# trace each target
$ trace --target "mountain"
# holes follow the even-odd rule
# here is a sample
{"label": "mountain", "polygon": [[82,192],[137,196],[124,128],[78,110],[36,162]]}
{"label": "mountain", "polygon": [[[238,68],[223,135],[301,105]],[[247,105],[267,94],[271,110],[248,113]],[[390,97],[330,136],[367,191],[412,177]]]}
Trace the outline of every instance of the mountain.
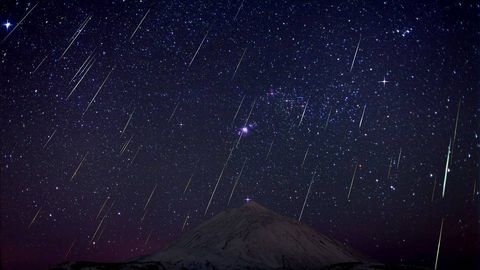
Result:
{"label": "mountain", "polygon": [[287,268],[299,269],[310,268],[318,268],[337,263],[352,262],[357,262],[362,260],[360,256],[344,245],[318,233],[304,224],[292,219],[279,215],[252,201],[239,208],[226,210],[188,232],[175,241],[165,250],[140,258],[140,261],[157,261],[168,262],[188,268],[192,266],[198,267],[203,264],[209,263],[217,268],[225,269],[255,267],[264,269]]}
{"label": "mountain", "polygon": [[[225,210],[182,235],[165,249],[155,253],[137,258],[129,262],[112,264],[81,262],[69,262],[54,269],[197,269],[201,270],[214,269],[256,269],[260,270],[281,269],[374,269],[367,259],[343,244],[318,233],[306,225],[293,219],[279,215],[252,201],[239,208]],[[375,265],[376,269],[412,269],[410,268],[384,268],[380,265]]]}

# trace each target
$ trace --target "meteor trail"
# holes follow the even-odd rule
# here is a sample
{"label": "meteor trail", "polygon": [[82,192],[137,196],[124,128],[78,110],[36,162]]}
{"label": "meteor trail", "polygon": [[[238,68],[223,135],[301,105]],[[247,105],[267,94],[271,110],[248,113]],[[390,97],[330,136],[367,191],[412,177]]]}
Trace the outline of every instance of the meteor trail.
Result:
{"label": "meteor trail", "polygon": [[302,122],[307,108],[309,101],[309,99],[308,99],[304,108],[300,121],[298,125],[299,126],[300,126]]}
{"label": "meteor trail", "polygon": [[192,178],[194,174],[194,172],[192,172],[192,174],[190,176],[188,181],[186,185],[183,194],[184,192],[184,195],[187,190],[191,182]]}
{"label": "meteor trail", "polygon": [[71,251],[77,239],[75,238],[71,244],[64,258],[65,259],[67,258]]}
{"label": "meteor trail", "polygon": [[234,79],[238,69],[242,61],[245,54],[247,48],[245,48],[239,61],[237,65],[233,75],[231,79],[233,82],[233,78]]}
{"label": "meteor trail", "polygon": [[43,146],[43,148],[45,148],[52,138],[56,132],[58,130],[55,129],[51,135],[49,137],[47,141]]}
{"label": "meteor trail", "polygon": [[47,54],[41,61],[37,66],[32,73],[32,74],[36,74],[35,73],[47,58],[49,54]]}
{"label": "meteor trail", "polygon": [[181,232],[182,231],[183,232],[187,223],[187,222],[189,218],[189,216],[188,213],[185,219],[183,224]]}
{"label": "meteor trail", "polygon": [[134,156],[128,166],[128,167],[132,165],[136,158],[142,146],[141,144],[137,149]]}
{"label": "meteor trail", "polygon": [[145,243],[145,247],[146,246],[152,234],[153,230],[152,229],[146,239]]}
{"label": "meteor trail", "polygon": [[442,198],[444,198],[446,185],[449,167],[449,161],[451,152],[451,148],[452,140],[450,139],[449,145],[448,147],[446,163],[444,177],[443,185],[442,190]]}
{"label": "meteor trail", "polygon": [[269,147],[269,149],[266,156],[265,160],[267,160],[271,151],[273,144],[275,139],[273,139]]}
{"label": "meteor trail", "polygon": [[193,170],[188,181],[186,185],[183,194],[184,192],[184,195],[187,190],[190,184],[194,174],[195,174],[195,171],[199,161],[201,160],[199,158],[195,163]]}
{"label": "meteor trail", "polygon": [[243,6],[244,2],[244,0],[242,0],[241,5],[240,5],[234,18],[234,22],[237,18],[237,16],[238,16],[240,11]]}
{"label": "meteor trail", "polygon": [[351,182],[347,198],[348,201],[349,199],[353,185],[353,184],[355,177],[356,172],[358,167],[358,163],[356,163],[354,171]]}
{"label": "meteor trail", "polygon": [[88,154],[88,151],[84,156],[74,172],[70,179],[70,181],[72,181],[76,175],[78,171],[82,165],[84,161]]}
{"label": "meteor trail", "polygon": [[99,217],[107,202],[110,198],[111,197],[107,197],[106,199],[99,210],[97,215],[95,219],[95,220],[99,218],[97,217]]}
{"label": "meteor trail", "polygon": [[145,205],[143,210],[146,210],[147,207],[157,187],[157,184],[155,184],[155,186],[150,195]]}
{"label": "meteor trail", "polygon": [[36,219],[42,209],[42,207],[40,207],[33,218],[28,227],[28,229],[32,226]]}
{"label": "meteor trail", "polygon": [[228,207],[232,198],[233,194],[238,183],[242,174],[244,168],[247,160],[247,159],[246,157],[243,163],[242,167],[238,176],[237,177],[233,187],[228,201],[227,206]]}
{"label": "meteor trail", "polygon": [[352,61],[350,69],[350,73],[352,71],[356,58],[359,48],[359,47],[361,40],[361,34],[359,40],[360,41],[358,41],[356,49],[353,60]]}
{"label": "meteor trail", "polygon": [[172,113],[167,122],[169,123],[173,117],[176,111],[178,106],[179,106],[180,102],[181,101],[178,101]]}
{"label": "meteor trail", "polygon": [[137,26],[132,34],[129,39],[130,40],[131,40],[137,31],[140,27],[146,17],[150,11],[150,10],[149,8],[143,17],[140,22]]}
{"label": "meteor trail", "polygon": [[89,61],[88,67],[84,73],[83,74],[81,78],[79,79],[74,87],[66,98],[66,100],[68,100],[70,96],[71,96],[78,86],[83,80],[85,76],[86,76],[90,69],[93,65],[96,60],[94,56],[91,61]]}
{"label": "meteor trail", "polygon": [[132,135],[129,140],[125,142],[120,152],[120,155],[123,155],[124,152],[127,148],[131,141],[134,136],[135,135]]}
{"label": "meteor trail", "polygon": [[452,144],[454,145],[456,140],[457,132],[458,123],[460,110],[461,100],[462,99],[459,99],[457,113],[456,117],[454,133],[453,138],[453,142]]}
{"label": "meteor trail", "polygon": [[303,168],[305,161],[307,157],[310,146],[310,144],[307,148],[306,152],[305,153],[304,158],[301,165],[301,168]]}
{"label": "meteor trail", "polygon": [[91,105],[95,100],[95,99],[101,90],[108,79],[111,73],[113,72],[114,68],[112,68],[100,86],[96,93],[92,99],[89,103],[87,107],[83,113],[82,116],[85,115],[85,114],[88,110]]}
{"label": "meteor trail", "polygon": [[363,121],[365,111],[366,107],[366,105],[365,103],[363,110],[361,118],[359,124],[359,128],[361,128]]}
{"label": "meteor trail", "polygon": [[123,135],[127,127],[131,120],[133,115],[135,112],[136,108],[134,108],[134,109],[130,115],[129,118],[126,123],[121,133]]}
{"label": "meteor trail", "polygon": [[235,121],[239,111],[243,103],[245,96],[245,94],[242,98],[242,99],[238,107],[234,117],[231,123],[232,127],[234,123],[234,121]]}
{"label": "meteor trail", "polygon": [[387,181],[389,179],[391,171],[393,159],[394,158],[390,158],[389,169],[388,168]]}
{"label": "meteor trail", "polygon": [[326,129],[329,121],[332,109],[331,107],[326,121],[324,127],[324,129]]}
{"label": "meteor trail", "polygon": [[205,40],[210,30],[210,28],[209,28],[206,33],[200,44],[197,49],[188,66],[189,69],[190,67],[197,55]]}
{"label": "meteor trail", "polygon": [[299,223],[301,219],[303,214],[304,210],[309,194],[311,190],[311,188],[314,182],[315,174],[316,176],[316,170],[317,170],[316,168],[313,174],[312,178],[310,182],[308,190],[306,195],[305,198],[300,214],[298,219]]}
{"label": "meteor trail", "polygon": [[431,202],[433,202],[435,193],[437,178],[435,175],[433,189],[432,191]]}
{"label": "meteor trail", "polygon": [[92,16],[88,16],[76,31],[70,40],[71,40],[69,44],[62,54],[58,59],[59,60],[63,58],[63,57],[67,52],[72,45],[81,33],[90,20]]}
{"label": "meteor trail", "polygon": [[25,19],[35,8],[39,3],[38,1],[24,16],[19,22],[20,23],[16,24],[14,28],[5,36],[1,42],[3,44],[8,38],[17,28],[18,27],[22,24]]}
{"label": "meteor trail", "polygon": [[436,254],[435,265],[434,269],[436,270],[438,265],[438,259],[440,250],[442,235],[444,220],[444,218],[442,218],[441,226],[438,240],[437,249]]}
{"label": "meteor trail", "polygon": [[75,74],[70,81],[69,84],[78,76],[76,75],[82,74],[82,73],[89,64],[91,59],[93,59],[92,57],[94,54],[96,50],[96,47],[88,56],[79,68]]}
{"label": "meteor trail", "polygon": [[400,148],[400,149],[397,161],[397,171],[399,168],[401,158],[402,148]]}

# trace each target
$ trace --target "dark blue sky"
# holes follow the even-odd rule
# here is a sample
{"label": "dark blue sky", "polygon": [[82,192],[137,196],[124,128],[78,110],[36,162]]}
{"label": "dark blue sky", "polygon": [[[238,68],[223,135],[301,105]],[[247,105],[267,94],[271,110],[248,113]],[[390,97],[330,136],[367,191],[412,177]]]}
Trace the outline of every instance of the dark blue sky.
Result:
{"label": "dark blue sky", "polygon": [[[313,173],[314,179],[301,221],[380,261],[433,267],[442,217],[445,221],[438,269],[446,269],[463,262],[473,270],[480,245],[478,191],[475,182],[479,177],[479,6],[468,2],[438,1],[239,1],[65,1],[3,1],[0,5],[0,59],[1,225],[0,240],[2,269],[40,269],[68,260],[118,261],[158,250],[181,233],[184,222],[186,230],[225,209],[233,186],[245,159],[246,164],[228,207],[238,207],[250,198],[281,214],[295,218],[299,216]],[[450,142],[449,169],[443,198],[446,161]]]}

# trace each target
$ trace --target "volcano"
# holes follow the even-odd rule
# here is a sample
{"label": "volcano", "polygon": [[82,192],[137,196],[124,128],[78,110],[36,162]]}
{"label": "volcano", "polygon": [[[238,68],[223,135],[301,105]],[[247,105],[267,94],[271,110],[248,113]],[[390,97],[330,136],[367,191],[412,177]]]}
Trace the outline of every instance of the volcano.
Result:
{"label": "volcano", "polygon": [[225,210],[182,235],[163,250],[122,263],[105,263],[71,262],[53,269],[203,269],[256,269],[260,270],[275,269],[368,269],[369,260],[349,247],[317,232],[308,226],[296,220],[275,213],[252,201],[238,208]]}

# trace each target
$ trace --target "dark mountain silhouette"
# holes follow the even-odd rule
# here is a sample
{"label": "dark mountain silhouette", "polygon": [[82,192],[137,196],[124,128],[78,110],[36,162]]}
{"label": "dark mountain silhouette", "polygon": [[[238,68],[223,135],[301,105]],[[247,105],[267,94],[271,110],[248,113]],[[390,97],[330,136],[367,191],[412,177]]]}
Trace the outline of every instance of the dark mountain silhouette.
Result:
{"label": "dark mountain silhouette", "polygon": [[250,202],[241,207],[224,211],[182,235],[165,249],[155,253],[137,258],[129,262],[123,263],[105,263],[71,262],[62,265],[54,269],[199,269],[300,269],[414,269],[412,268],[385,268],[386,266],[369,263],[368,259],[343,244],[321,234],[304,224],[293,219],[279,215],[254,202]]}

